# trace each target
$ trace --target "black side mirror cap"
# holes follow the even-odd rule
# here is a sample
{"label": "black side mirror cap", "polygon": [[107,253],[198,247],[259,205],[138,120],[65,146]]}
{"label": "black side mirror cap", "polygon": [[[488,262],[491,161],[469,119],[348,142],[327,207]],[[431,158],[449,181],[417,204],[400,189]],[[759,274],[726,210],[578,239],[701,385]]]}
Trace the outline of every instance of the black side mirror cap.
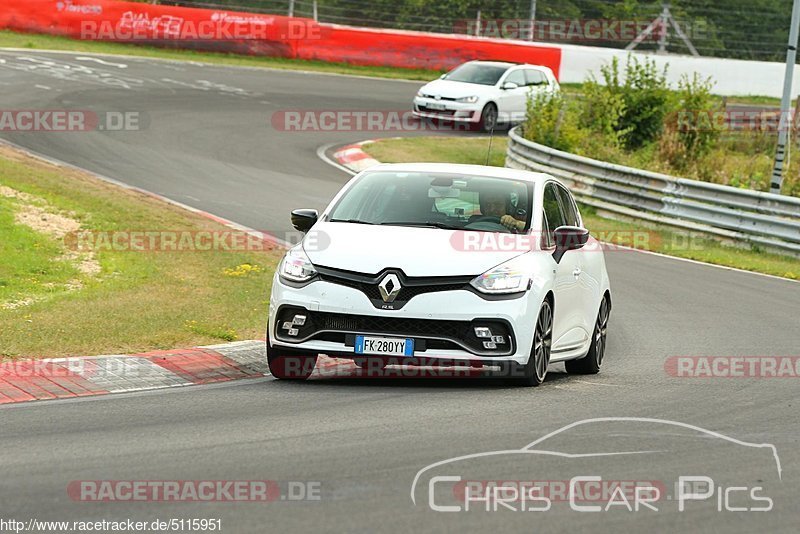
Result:
{"label": "black side mirror cap", "polygon": [[556,263],[560,263],[561,259],[566,252],[572,250],[577,250],[583,248],[586,244],[590,235],[588,230],[584,228],[573,226],[560,226],[554,232],[555,249],[553,256]]}
{"label": "black side mirror cap", "polygon": [[311,229],[318,219],[319,215],[317,210],[311,209],[298,209],[291,212],[291,222],[293,227],[297,230],[304,233]]}

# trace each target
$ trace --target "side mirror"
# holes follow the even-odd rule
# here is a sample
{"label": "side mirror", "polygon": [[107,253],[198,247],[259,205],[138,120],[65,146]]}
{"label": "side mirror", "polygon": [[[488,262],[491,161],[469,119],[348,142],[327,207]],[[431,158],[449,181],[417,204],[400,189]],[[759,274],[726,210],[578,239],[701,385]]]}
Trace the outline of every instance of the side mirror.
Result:
{"label": "side mirror", "polygon": [[291,223],[294,228],[301,232],[306,232],[318,221],[318,211],[313,209],[299,209],[291,212]]}
{"label": "side mirror", "polygon": [[572,226],[560,226],[554,232],[554,237],[556,249],[553,254],[554,259],[558,264],[567,251],[580,249],[584,247],[588,241],[589,235],[588,229]]}
{"label": "side mirror", "polygon": [[503,90],[513,90],[518,88],[519,87],[517,83],[511,82],[505,82],[502,87]]}
{"label": "side mirror", "polygon": [[440,79],[445,79],[447,77],[447,73],[443,74],[440,77]]}

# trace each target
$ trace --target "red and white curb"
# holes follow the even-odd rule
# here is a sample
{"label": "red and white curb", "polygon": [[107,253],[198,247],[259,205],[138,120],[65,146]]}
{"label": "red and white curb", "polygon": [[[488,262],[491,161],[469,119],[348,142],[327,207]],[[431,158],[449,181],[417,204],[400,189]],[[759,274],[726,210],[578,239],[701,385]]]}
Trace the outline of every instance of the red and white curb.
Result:
{"label": "red and white curb", "polygon": [[353,145],[349,145],[339,148],[333,155],[333,159],[339,164],[356,173],[360,172],[381,163],[362,150],[362,146],[374,142],[373,140],[366,140]]}
{"label": "red and white curb", "polygon": [[68,398],[216,383],[243,379],[264,377],[269,374],[265,354],[265,341],[243,341],[220,345],[183,349],[156,351],[132,355],[114,355],[33,360],[13,360],[0,362],[0,404]]}

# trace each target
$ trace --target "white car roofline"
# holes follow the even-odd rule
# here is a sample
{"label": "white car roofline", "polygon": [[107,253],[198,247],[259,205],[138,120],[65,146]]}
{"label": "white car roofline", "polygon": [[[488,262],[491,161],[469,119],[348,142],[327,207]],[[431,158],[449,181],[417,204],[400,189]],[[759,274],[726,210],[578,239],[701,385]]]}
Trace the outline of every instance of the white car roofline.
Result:
{"label": "white car roofline", "polygon": [[472,176],[508,179],[540,184],[553,179],[552,175],[502,167],[462,164],[438,163],[383,163],[371,167],[363,172],[387,171],[400,172],[427,172],[454,173]]}

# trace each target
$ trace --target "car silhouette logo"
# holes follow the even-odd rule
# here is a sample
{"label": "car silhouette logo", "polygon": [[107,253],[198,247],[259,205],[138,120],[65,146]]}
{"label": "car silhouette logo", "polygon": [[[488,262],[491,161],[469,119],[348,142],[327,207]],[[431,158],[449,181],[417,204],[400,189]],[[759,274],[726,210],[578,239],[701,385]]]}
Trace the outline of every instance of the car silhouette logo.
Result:
{"label": "car silhouette logo", "polygon": [[381,297],[384,302],[389,303],[393,302],[398,295],[402,287],[396,274],[389,274],[383,278],[383,279],[378,286]]}

